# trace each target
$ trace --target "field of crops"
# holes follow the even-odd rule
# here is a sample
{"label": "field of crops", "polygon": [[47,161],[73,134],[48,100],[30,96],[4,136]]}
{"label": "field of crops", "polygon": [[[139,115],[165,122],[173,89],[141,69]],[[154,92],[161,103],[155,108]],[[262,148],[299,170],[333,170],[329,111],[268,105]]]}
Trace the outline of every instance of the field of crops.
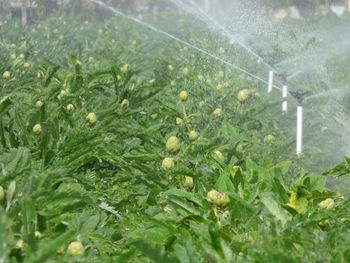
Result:
{"label": "field of crops", "polygon": [[[330,126],[326,133],[319,121],[307,121],[305,153],[299,159],[295,154],[295,113],[281,114],[281,97],[279,93],[268,94],[266,85],[209,57],[119,17],[112,16],[102,21],[70,16],[56,15],[23,29],[15,19],[0,17],[0,262],[156,262],[160,263],[249,262],[350,262],[350,207],[345,186],[337,186],[345,192],[326,188],[328,176],[347,176],[350,159],[329,170],[343,159],[341,148],[345,146],[329,138],[339,138],[341,128],[348,127],[346,123]],[[185,39],[222,57],[227,57],[250,72],[266,77],[268,72],[256,60],[241,52],[241,48],[203,26],[187,29],[186,16],[179,18],[179,28],[172,28]],[[333,65],[345,70],[332,76],[345,84],[349,77],[344,55]],[[270,43],[275,48],[264,56],[267,60],[290,55],[276,43]],[[319,44],[312,38],[302,43],[296,34],[298,44],[287,52],[301,52],[309,46]],[[311,120],[320,113],[320,103],[307,110]],[[302,83],[312,91],[314,79],[309,78]],[[291,110],[297,104],[290,101]],[[213,42],[207,39],[222,39]]]}

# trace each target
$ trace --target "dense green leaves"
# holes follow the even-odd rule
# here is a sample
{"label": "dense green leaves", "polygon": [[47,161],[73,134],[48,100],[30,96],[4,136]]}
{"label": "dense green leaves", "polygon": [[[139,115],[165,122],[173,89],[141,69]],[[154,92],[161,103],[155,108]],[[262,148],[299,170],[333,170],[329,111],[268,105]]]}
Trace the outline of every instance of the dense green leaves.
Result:
{"label": "dense green leaves", "polygon": [[350,172],[350,158],[345,158],[345,160],[341,163],[339,164],[335,167],[325,172],[324,171],[324,175],[342,176],[349,176]]}
{"label": "dense green leaves", "polygon": [[[327,189],[327,175],[344,176],[348,174],[348,160],[322,175],[310,173],[307,169],[314,157],[332,158],[332,152],[323,153],[308,152],[299,160],[294,157],[294,130],[289,131],[292,114],[280,116],[280,95],[274,93],[264,96],[265,86],[211,59],[145,31],[119,18],[91,21],[79,16],[55,15],[30,26],[25,34],[15,21],[0,17],[0,21],[11,26],[0,27],[4,48],[0,54],[0,71],[11,70],[11,79],[0,79],[0,184],[5,194],[0,193],[0,262],[175,262],[184,263],[223,262],[348,262],[349,201],[339,193]],[[178,33],[214,53],[223,46],[227,59],[262,76],[266,76],[266,69],[247,57],[242,49],[199,25]],[[178,152],[167,152],[165,145],[169,136],[176,136],[181,143]],[[85,249],[81,255],[74,256],[68,247],[72,242],[80,242]],[[237,93],[242,89],[249,89],[248,99],[244,103],[237,101]],[[267,43],[274,43],[271,57],[285,56],[272,38]],[[179,94],[184,89],[190,94],[187,100],[180,100]],[[321,134],[310,124],[315,133],[309,141]],[[198,138],[189,137],[191,131],[198,133]],[[219,40],[207,42],[203,36]],[[173,19],[182,23],[177,14]],[[11,48],[11,43],[16,43],[16,48]]]}

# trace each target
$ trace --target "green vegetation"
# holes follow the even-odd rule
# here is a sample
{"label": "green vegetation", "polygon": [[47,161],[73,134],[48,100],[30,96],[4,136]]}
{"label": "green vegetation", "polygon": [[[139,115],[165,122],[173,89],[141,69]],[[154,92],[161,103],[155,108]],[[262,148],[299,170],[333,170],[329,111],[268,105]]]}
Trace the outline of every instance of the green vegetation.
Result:
{"label": "green vegetation", "polygon": [[[0,167],[0,262],[182,262],[350,262],[350,234],[349,201],[339,193],[326,189],[327,176],[308,172],[315,159],[321,161],[338,158],[333,149],[326,152],[313,147],[299,160],[294,155],[294,113],[281,118],[280,93],[266,94],[266,85],[178,44],[117,18],[91,22],[68,16],[54,16],[24,29],[15,21],[2,18],[0,22]],[[182,32],[183,38],[191,38],[207,49],[230,58],[251,72],[266,76],[266,69],[242,53],[240,47],[225,40],[211,42],[199,36],[207,34],[209,40],[221,38],[200,27]],[[348,169],[348,160],[326,174],[346,177]],[[276,46],[275,53],[266,54],[266,58],[286,55]],[[328,136],[335,136],[338,129],[335,125]],[[316,123],[306,123],[307,127],[316,127]],[[311,114],[319,113],[319,109],[312,109]],[[315,128],[315,137],[322,133]]]}

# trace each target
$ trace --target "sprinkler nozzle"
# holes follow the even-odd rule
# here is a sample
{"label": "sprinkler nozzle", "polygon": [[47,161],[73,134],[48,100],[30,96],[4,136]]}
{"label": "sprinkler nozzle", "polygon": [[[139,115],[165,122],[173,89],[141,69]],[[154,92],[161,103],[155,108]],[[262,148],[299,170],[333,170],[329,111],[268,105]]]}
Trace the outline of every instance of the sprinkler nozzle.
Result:
{"label": "sprinkler nozzle", "polygon": [[291,91],[289,92],[293,97],[297,99],[299,105],[302,105],[304,100],[306,97],[306,96],[310,94],[310,92],[301,90],[300,89],[296,91]]}

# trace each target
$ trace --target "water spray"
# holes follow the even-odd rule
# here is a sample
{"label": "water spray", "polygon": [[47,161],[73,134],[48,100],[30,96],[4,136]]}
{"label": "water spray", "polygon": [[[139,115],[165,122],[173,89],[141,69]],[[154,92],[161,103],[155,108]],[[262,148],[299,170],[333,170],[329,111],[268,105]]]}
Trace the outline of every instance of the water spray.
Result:
{"label": "water spray", "polygon": [[303,102],[306,97],[309,93],[310,92],[305,92],[301,90],[297,90],[299,91],[293,92],[291,91],[290,93],[293,97],[297,99],[298,103],[297,110],[297,118],[296,137],[296,153],[298,157],[300,157],[302,153],[303,147]]}
{"label": "water spray", "polygon": [[[276,71],[276,69],[271,65],[264,60],[259,54],[259,52],[256,52],[246,45],[241,41],[237,39],[234,39],[233,35],[227,30],[225,26],[220,24],[211,16],[205,11],[197,5],[195,4],[191,1],[189,1],[190,3],[190,8],[195,10],[199,12],[199,14],[203,16],[204,18],[209,20],[209,22],[213,24],[215,28],[216,28],[223,33],[223,35],[230,39],[232,41],[234,41],[248,52],[248,53],[257,58],[258,62],[263,64],[267,67],[272,71]],[[180,7],[186,5],[182,0],[171,0],[174,4]],[[208,24],[207,21],[206,21],[202,19],[202,20]],[[208,0],[206,0],[207,4]]]}
{"label": "water spray", "polygon": [[309,100],[316,99],[321,97],[330,96],[335,96],[339,94],[340,93],[344,94],[345,91],[349,91],[349,87],[344,87],[340,88],[333,89],[326,91],[322,92],[306,97],[305,100]]}
{"label": "water spray", "polygon": [[[223,59],[218,56],[207,51],[192,44],[173,35],[167,32],[157,28],[152,25],[134,17],[124,13],[118,9],[108,5],[102,1],[98,0],[88,0],[104,8],[113,12],[114,14],[119,15],[136,23],[137,24],[141,25],[153,31],[163,35],[193,49],[221,62],[226,65],[244,73],[249,76],[262,82],[263,83],[268,84],[268,81],[267,81],[252,73],[238,66]],[[278,87],[274,85],[273,85],[274,88],[281,90],[282,89]]]}
{"label": "water spray", "polygon": [[[301,90],[294,92],[288,92],[288,88],[287,84],[288,80],[293,77],[299,73],[291,75],[287,75],[286,73],[280,73],[274,70],[273,66],[266,63],[270,68],[269,77],[267,81],[252,73],[238,66],[223,59],[218,56],[198,47],[167,32],[157,28],[152,25],[142,21],[132,16],[128,15],[117,9],[106,4],[102,1],[98,0],[88,0],[100,6],[113,12],[114,14],[119,15],[155,32],[163,35],[167,37],[193,49],[214,59],[219,61],[226,65],[242,72],[253,78],[254,78],[268,85],[268,92],[271,92],[273,88],[281,91],[283,99],[282,106],[283,112],[287,112],[288,108],[287,99],[288,93],[298,100],[297,115],[296,140],[296,154],[300,157],[302,153],[303,149],[303,101],[308,98],[310,99],[315,98],[321,96],[321,93],[314,96],[306,97],[308,93]],[[283,83],[283,87],[281,88],[275,85],[274,86],[275,76],[280,77]],[[263,61],[258,54],[243,46],[254,55],[254,54],[258,57],[260,61]],[[220,29],[229,36],[230,36],[227,30],[223,27]],[[206,14],[206,15],[208,19],[208,14]],[[213,20],[212,18],[209,19]]]}

